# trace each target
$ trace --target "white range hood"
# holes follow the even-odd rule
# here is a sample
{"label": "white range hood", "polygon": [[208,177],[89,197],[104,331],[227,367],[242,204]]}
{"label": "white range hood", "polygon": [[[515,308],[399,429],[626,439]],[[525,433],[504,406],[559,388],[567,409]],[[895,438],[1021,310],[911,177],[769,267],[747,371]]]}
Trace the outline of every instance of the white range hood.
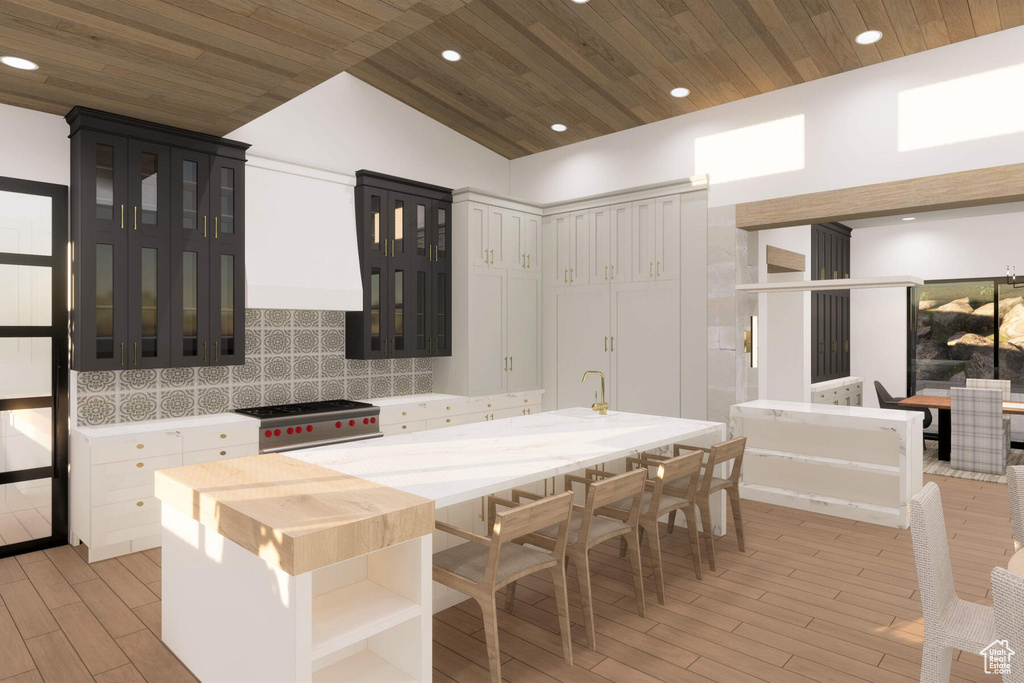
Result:
{"label": "white range hood", "polygon": [[354,199],[355,176],[350,174],[317,168],[256,154],[250,150],[246,168],[246,307],[251,308],[269,308],[354,311],[362,309],[362,292],[356,233]]}

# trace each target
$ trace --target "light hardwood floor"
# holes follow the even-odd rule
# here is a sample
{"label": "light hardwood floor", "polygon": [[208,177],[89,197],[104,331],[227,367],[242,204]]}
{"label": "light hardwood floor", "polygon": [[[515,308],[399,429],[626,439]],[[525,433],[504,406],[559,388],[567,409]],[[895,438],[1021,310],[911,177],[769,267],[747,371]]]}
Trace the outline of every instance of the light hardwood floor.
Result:
{"label": "light hardwood floor", "polygon": [[[629,560],[619,558],[615,543],[591,551],[598,651],[586,649],[577,593],[570,594],[576,666],[569,668],[562,662],[552,584],[541,576],[520,581],[514,614],[499,613],[503,677],[509,681],[675,682],[679,681],[856,683],[862,681],[901,683],[918,680],[923,629],[909,532],[745,501],[743,505],[747,551],[739,554],[733,535],[716,542],[718,569],[695,582],[685,532],[663,537],[667,605],[656,604],[652,577],[648,575],[648,618],[635,615]],[[0,561],[0,681],[34,681],[165,682],[195,680],[160,642],[160,552],[156,549],[87,566],[69,546]],[[989,573],[993,566],[1005,566],[1013,550],[1005,485],[928,476],[941,485],[957,587],[961,597],[990,604]],[[434,681],[488,682],[486,650],[479,609],[467,601],[434,617]],[[988,681],[977,656],[962,654],[953,664],[954,681]]]}

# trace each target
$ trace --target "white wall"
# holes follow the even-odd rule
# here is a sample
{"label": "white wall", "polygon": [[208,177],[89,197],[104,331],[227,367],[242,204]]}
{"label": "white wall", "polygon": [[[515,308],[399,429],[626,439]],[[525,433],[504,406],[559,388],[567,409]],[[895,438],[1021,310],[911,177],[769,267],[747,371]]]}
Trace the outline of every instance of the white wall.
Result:
{"label": "white wall", "polygon": [[504,194],[509,191],[509,162],[505,158],[346,73],[342,73],[234,131],[228,137],[252,144],[251,153],[300,163],[318,168],[349,173],[366,169],[454,188],[469,186]]}
{"label": "white wall", "polygon": [[[810,357],[810,292],[805,292],[758,294],[759,328],[758,342],[759,356],[758,379],[758,397],[762,399],[784,400],[801,402],[807,400],[811,376]],[[764,231],[758,234],[758,282],[790,281],[810,279],[811,228],[807,225]],[[781,273],[768,275],[766,263],[766,249],[768,245],[807,255],[803,273]]]}
{"label": "white wall", "polygon": [[[1010,213],[943,220],[929,220],[925,217],[896,226],[854,229],[851,241],[851,276],[858,277],[906,274],[920,277],[926,280],[980,277],[997,277],[1004,274],[1008,263],[1024,266],[1018,259],[1024,252],[1024,213]],[[865,379],[865,405],[878,405],[871,383],[879,379],[893,395],[906,395],[907,297],[905,289],[881,289],[877,290],[854,290],[851,294],[851,374]]]}
{"label": "white wall", "polygon": [[8,105],[0,104],[0,176],[68,185],[70,181],[70,144],[68,138],[69,128],[63,117]]}
{"label": "white wall", "polygon": [[[1024,119],[1020,115],[1024,93],[1024,68],[992,70],[1024,64],[1024,26],[997,33],[587,141],[511,161],[511,195],[543,203],[710,172],[710,206],[715,206],[1024,161],[1024,131]],[[930,88],[925,87],[976,74],[982,75]],[[965,139],[977,135],[993,136],[974,140]],[[946,144],[933,144],[945,140],[960,140]]]}

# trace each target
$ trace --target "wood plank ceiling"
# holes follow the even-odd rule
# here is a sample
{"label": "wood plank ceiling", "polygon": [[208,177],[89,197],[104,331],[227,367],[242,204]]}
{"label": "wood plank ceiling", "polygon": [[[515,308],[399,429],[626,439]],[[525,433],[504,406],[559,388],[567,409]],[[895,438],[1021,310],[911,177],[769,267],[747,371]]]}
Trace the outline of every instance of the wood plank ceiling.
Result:
{"label": "wood plank ceiling", "polygon": [[[0,52],[35,60],[42,67],[33,73],[0,68],[0,102],[64,115],[71,106],[82,105],[215,134],[225,134],[344,70],[510,159],[1024,24],[1024,0],[592,0],[585,4],[555,0],[0,0]],[[878,44],[858,46],[853,37],[867,29],[883,31]],[[440,51],[451,48],[464,56],[457,64],[441,60]],[[676,100],[667,93],[674,87],[688,87],[691,96]],[[569,126],[563,134],[549,129],[556,122]]]}

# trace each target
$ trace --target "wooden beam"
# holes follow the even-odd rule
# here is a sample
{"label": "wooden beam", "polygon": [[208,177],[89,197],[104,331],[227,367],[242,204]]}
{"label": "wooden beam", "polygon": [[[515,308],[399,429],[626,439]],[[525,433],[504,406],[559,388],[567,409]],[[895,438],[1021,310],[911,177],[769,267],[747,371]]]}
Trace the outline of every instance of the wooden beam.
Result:
{"label": "wooden beam", "polygon": [[827,222],[843,221],[891,215],[1013,202],[1024,200],[1024,163],[847,188],[738,204],[736,210],[737,228],[751,231]]}
{"label": "wooden beam", "polygon": [[800,253],[787,250],[770,245],[766,245],[766,264],[768,273],[804,272],[806,262],[805,255]]}

